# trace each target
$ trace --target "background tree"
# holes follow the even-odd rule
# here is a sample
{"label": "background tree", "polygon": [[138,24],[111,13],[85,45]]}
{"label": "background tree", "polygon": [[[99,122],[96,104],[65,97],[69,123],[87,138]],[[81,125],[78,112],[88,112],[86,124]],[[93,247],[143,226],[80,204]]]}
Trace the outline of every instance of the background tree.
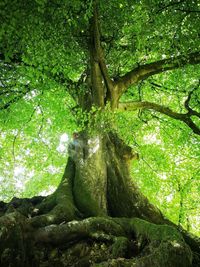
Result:
{"label": "background tree", "polygon": [[[163,140],[170,138],[169,154],[174,148],[176,155],[175,162],[182,161],[182,155],[192,154],[186,182],[174,172],[175,165],[167,161],[169,172],[161,171],[160,175],[167,176],[180,195],[178,220],[174,219],[179,225],[187,225],[189,218],[183,203],[190,188],[198,187],[196,180],[198,170],[195,165],[198,161],[198,147],[192,152],[187,148],[199,143],[199,70],[200,54],[198,50],[199,4],[192,1],[118,1],[72,1],[15,1],[1,1],[1,12],[2,24],[0,33],[1,81],[1,118],[7,133],[0,138],[7,140],[13,135],[12,150],[13,165],[31,152],[25,146],[30,143],[37,149],[37,162],[45,161],[41,142],[48,148],[54,148],[51,158],[55,159],[54,164],[49,170],[54,173],[56,164],[56,143],[51,138],[51,132],[45,133],[49,128],[78,130],[77,145],[69,156],[64,174],[55,192],[46,197],[37,197],[20,199],[14,198],[7,204],[1,203],[0,233],[1,247],[1,266],[47,266],[51,265],[68,266],[198,266],[199,241],[165,218],[158,208],[149,203],[137,187],[130,175],[130,160],[138,158],[138,154],[128,144],[134,140],[135,145],[142,144],[145,138],[159,142],[161,135]],[[166,160],[168,151],[161,146],[148,149],[148,145],[140,145],[141,159],[148,154],[154,165]],[[136,180],[142,174],[151,185],[150,176],[144,171],[136,173],[133,166],[131,170]],[[21,142],[25,143],[22,158],[16,157],[16,149]],[[185,151],[177,151],[177,147],[186,142]],[[158,135],[151,135],[156,128]]]}

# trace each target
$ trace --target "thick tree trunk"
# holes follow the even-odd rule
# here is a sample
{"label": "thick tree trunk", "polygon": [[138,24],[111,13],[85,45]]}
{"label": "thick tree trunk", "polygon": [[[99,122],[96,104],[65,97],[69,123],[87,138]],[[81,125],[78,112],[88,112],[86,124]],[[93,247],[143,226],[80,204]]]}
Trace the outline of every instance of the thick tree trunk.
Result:
{"label": "thick tree trunk", "polygon": [[190,235],[185,233],[182,235],[171,222],[164,218],[160,211],[150,203],[141,193],[129,176],[129,165],[131,160],[137,158],[137,154],[112,132],[102,135],[90,136],[86,133],[81,133],[75,143],[71,145],[69,159],[60,185],[54,193],[46,198],[40,197],[35,197],[31,199],[14,199],[8,204],[0,203],[0,256],[1,266],[18,266],[22,267],[39,266],[109,266],[179,267],[200,266],[198,255],[200,251],[199,241],[192,239]]}
{"label": "thick tree trunk", "polygon": [[108,215],[114,217],[139,217],[155,223],[163,223],[164,219],[160,211],[148,202],[147,198],[144,197],[138,189],[131,178],[129,172],[129,167],[131,160],[138,158],[138,155],[115,134],[110,132],[110,133],[102,135],[98,135],[90,137],[86,134],[81,134],[78,140],[78,144],[75,149],[76,151],[72,152],[71,159],[74,163],[75,174],[72,183],[72,192],[75,205],[84,216],[97,216]]}
{"label": "thick tree trunk", "polygon": [[79,210],[86,216],[102,216],[108,214],[107,205],[107,171],[106,162],[105,145],[105,141],[102,136],[98,135],[92,137],[88,137],[87,134],[83,134],[78,139],[79,145],[76,149],[73,159],[75,163],[75,174],[72,191],[74,196],[74,200]]}

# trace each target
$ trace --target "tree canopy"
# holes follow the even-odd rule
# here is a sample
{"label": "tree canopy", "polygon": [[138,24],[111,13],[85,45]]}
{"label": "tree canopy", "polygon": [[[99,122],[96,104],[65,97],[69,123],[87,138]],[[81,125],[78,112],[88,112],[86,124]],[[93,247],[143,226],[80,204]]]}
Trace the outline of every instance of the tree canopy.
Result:
{"label": "tree canopy", "polygon": [[[132,1],[100,0],[95,15],[93,13],[94,1],[26,0],[1,0],[0,7],[1,26],[0,31],[0,119],[1,131],[0,136],[1,182],[0,195],[3,200],[9,200],[14,194],[28,197],[42,192],[47,193],[55,189],[58,184],[66,161],[67,145],[73,132],[83,130],[87,122],[91,127],[91,131],[108,131],[113,127],[127,143],[131,145],[139,154],[140,160],[131,164],[131,174],[146,195],[173,221],[200,235],[198,198],[199,192],[200,153],[199,149],[200,139],[200,86],[199,73],[200,53],[199,49],[200,7],[198,1],[170,0],[163,1],[153,0]],[[93,86],[103,84],[102,92],[97,91],[91,96],[86,85],[90,78],[91,62],[93,62],[93,72],[100,71],[103,78],[92,81]],[[89,100],[93,97],[92,106]],[[96,69],[96,61],[99,69]]]}

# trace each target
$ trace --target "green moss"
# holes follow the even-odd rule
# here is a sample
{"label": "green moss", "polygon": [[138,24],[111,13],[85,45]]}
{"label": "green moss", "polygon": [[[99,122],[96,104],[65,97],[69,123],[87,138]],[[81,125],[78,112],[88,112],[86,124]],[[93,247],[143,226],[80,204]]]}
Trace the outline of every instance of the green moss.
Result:
{"label": "green moss", "polygon": [[172,240],[183,241],[183,237],[182,236],[174,227],[167,225],[157,225],[138,218],[135,218],[130,221],[131,225],[132,228],[133,226],[134,232],[138,235],[142,235],[148,239],[151,240],[161,240],[159,241]]}

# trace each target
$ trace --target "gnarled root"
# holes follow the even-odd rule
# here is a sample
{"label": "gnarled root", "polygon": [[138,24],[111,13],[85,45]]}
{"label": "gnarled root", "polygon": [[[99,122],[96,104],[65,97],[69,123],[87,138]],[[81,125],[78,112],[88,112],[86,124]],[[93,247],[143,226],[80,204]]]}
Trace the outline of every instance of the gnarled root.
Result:
{"label": "gnarled root", "polygon": [[188,267],[192,266],[192,254],[190,248],[185,242],[182,236],[174,227],[166,225],[156,225],[137,218],[127,219],[129,218],[93,217],[78,221],[73,221],[57,225],[51,225],[39,228],[33,228],[30,224],[30,220],[21,215],[17,212],[5,215],[0,218],[0,240],[1,266],[8,266],[12,267],[17,266],[23,267],[36,266],[59,266],[63,267],[80,266],[124,266],[147,267]]}
{"label": "gnarled root", "polygon": [[[38,230],[35,235],[35,241],[39,244],[50,244],[57,247],[72,243],[68,248],[72,255],[75,248],[76,251],[77,247],[75,244],[85,241],[87,245],[82,243],[83,251],[83,258],[74,259],[78,264],[73,266],[82,266],[80,262],[83,259],[88,261],[87,266],[134,266],[147,267],[151,266],[164,267],[187,267],[192,266],[192,254],[190,249],[184,241],[180,233],[173,227],[166,225],[156,225],[137,218],[132,219],[120,218],[93,217],[80,221],[73,221],[62,225],[56,226],[52,225]],[[70,263],[70,256],[68,260]]]}

